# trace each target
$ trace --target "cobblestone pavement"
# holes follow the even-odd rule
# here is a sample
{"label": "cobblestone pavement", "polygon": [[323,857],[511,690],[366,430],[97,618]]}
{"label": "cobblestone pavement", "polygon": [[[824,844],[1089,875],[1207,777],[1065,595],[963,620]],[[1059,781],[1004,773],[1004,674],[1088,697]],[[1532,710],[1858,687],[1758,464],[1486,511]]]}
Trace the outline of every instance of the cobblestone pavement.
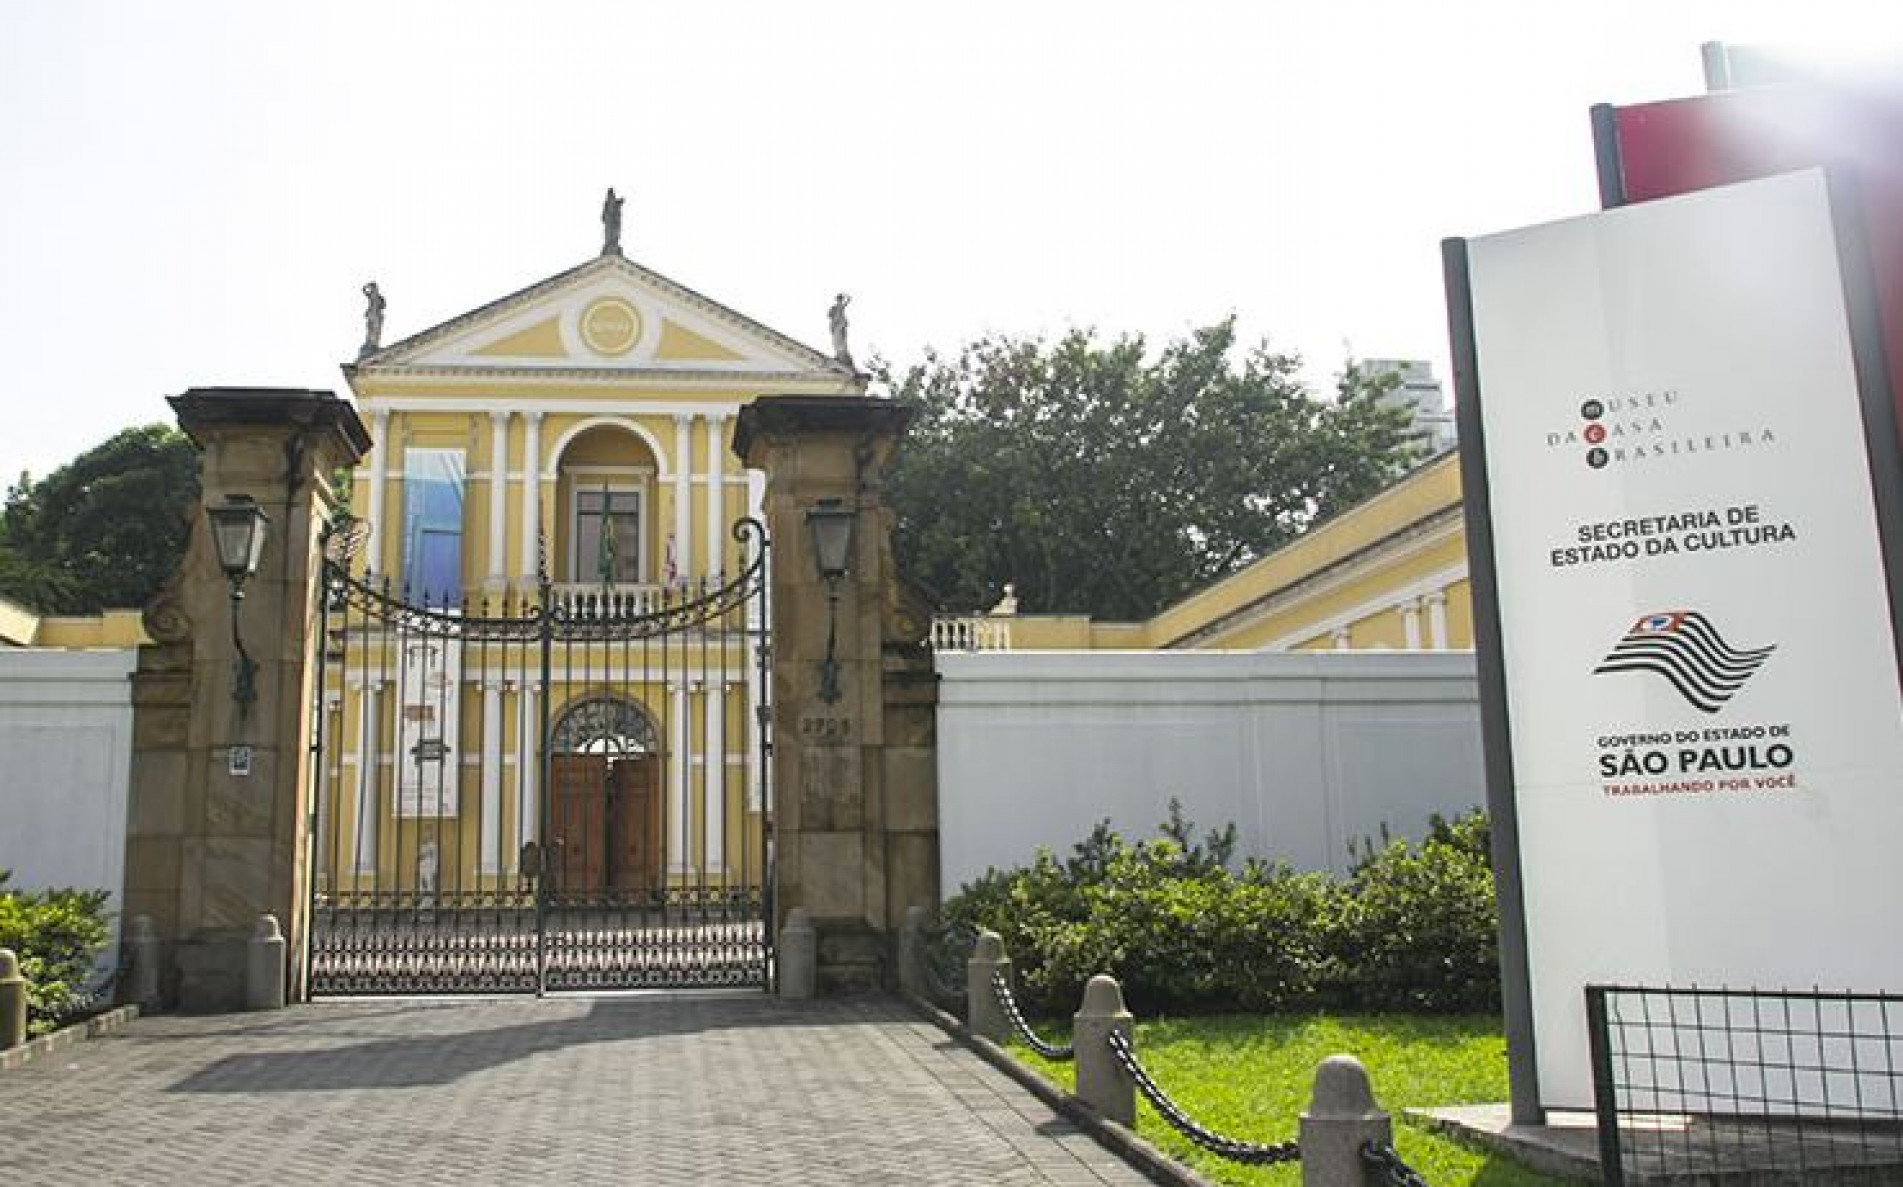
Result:
{"label": "cobblestone pavement", "polygon": [[723,994],[324,1003],[264,1014],[152,1018],[0,1075],[0,1181],[25,1184],[649,1184],[1138,1184],[1148,1180],[902,1004],[879,1000],[790,1004],[750,992]]}

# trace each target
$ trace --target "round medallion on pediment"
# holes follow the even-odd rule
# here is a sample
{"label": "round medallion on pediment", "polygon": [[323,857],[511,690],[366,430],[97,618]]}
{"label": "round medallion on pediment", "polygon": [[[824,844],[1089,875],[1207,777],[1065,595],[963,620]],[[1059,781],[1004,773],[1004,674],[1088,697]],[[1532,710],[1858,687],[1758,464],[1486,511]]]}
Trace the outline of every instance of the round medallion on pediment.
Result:
{"label": "round medallion on pediment", "polygon": [[632,304],[622,298],[606,297],[594,301],[583,310],[578,323],[581,336],[588,347],[597,354],[608,356],[621,356],[632,349],[641,336],[642,324],[640,314]]}

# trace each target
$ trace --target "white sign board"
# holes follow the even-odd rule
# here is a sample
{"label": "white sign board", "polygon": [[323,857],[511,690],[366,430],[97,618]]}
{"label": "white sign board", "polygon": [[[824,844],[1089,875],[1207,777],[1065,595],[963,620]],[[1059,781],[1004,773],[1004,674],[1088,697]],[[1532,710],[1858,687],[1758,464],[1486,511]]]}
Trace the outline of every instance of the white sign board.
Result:
{"label": "white sign board", "polygon": [[461,654],[454,640],[421,633],[402,637],[398,662],[399,717],[394,730],[398,770],[396,812],[401,817],[438,817],[458,814],[461,770],[458,742],[460,719]]}
{"label": "white sign board", "polygon": [[1588,983],[1903,991],[1903,946],[1894,942],[1903,887],[1903,706],[1842,280],[1826,184],[1821,174],[1804,172],[1469,241],[1468,261],[1518,823],[1538,1082],[1545,1107],[1590,1108],[1592,1096],[1582,989]]}

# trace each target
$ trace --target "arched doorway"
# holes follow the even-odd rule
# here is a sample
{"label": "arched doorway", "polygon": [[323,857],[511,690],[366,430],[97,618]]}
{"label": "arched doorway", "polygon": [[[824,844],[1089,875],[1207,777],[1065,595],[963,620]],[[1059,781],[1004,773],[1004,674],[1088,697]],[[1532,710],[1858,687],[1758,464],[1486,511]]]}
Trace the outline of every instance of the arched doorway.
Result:
{"label": "arched doorway", "polygon": [[596,900],[606,893],[639,906],[648,895],[658,895],[662,890],[660,773],[664,760],[653,720],[639,704],[620,696],[593,693],[567,706],[551,733],[549,817],[542,862],[547,891],[558,896],[584,896]]}

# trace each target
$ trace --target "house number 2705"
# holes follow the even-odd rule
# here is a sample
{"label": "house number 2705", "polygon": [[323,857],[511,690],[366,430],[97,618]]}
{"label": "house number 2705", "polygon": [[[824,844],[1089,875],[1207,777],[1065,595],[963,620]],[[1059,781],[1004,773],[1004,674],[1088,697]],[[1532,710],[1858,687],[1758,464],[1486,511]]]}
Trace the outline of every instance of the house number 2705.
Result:
{"label": "house number 2705", "polygon": [[850,719],[842,717],[810,716],[801,718],[800,733],[802,741],[811,744],[839,744],[847,742],[851,738],[852,724]]}

